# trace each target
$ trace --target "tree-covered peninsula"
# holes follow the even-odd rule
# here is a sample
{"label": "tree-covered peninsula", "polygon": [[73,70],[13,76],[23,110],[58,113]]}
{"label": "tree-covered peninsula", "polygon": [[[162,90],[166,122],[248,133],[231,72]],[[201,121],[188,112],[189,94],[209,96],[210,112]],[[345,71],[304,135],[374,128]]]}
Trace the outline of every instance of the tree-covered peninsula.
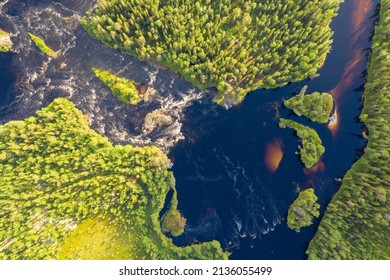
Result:
{"label": "tree-covered peninsula", "polygon": [[288,127],[294,129],[297,135],[302,141],[302,145],[299,151],[301,159],[304,164],[306,168],[310,168],[314,166],[320,159],[320,158],[325,151],[325,149],[322,144],[322,142],[316,131],[308,127],[293,121],[281,118],[279,123],[279,127],[284,128]]}
{"label": "tree-covered peninsula", "polygon": [[273,88],[283,86],[289,82],[301,80],[316,72],[323,63],[330,48],[332,31],[328,25],[336,14],[341,0],[318,0],[308,1],[304,0],[292,1],[268,0],[262,1],[224,0],[218,1],[202,0],[198,1],[178,0],[155,1],[147,0],[101,0],[95,12],[86,16],[81,23],[88,32],[112,48],[120,49],[142,60],[161,62],[201,89],[216,88],[218,93],[215,99],[218,103],[240,103],[247,93],[258,88]]}
{"label": "tree-covered peninsula", "polygon": [[327,93],[323,93],[315,92],[311,94],[306,94],[302,91],[301,93],[289,99],[284,101],[284,105],[288,108],[292,110],[299,116],[304,116],[314,122],[325,123],[329,122],[329,117],[332,111],[333,107],[333,97]]}
{"label": "tree-covered peninsula", "polygon": [[[167,194],[170,190],[175,190],[175,181],[169,169],[169,160],[157,147],[114,146],[106,139],[89,128],[87,118],[83,115],[66,99],[57,99],[47,107],[37,112],[37,116],[28,118],[23,121],[13,121],[0,127],[0,259],[226,259],[228,255],[216,241],[184,247],[176,247],[169,238],[162,233],[159,217]],[[170,211],[177,210],[177,201],[171,205]]]}
{"label": "tree-covered peninsula", "polygon": [[320,214],[319,210],[320,206],[317,202],[318,197],[314,194],[314,189],[310,188],[299,193],[298,197],[290,206],[288,212],[287,220],[287,224],[289,228],[299,232],[302,227],[309,226],[313,223],[313,218],[318,218]]}
{"label": "tree-covered peninsula", "polygon": [[127,80],[129,79],[119,77],[113,74],[108,71],[104,71],[99,69],[93,68],[93,71],[98,79],[99,79],[108,87],[109,87],[113,95],[114,95],[122,102],[134,105],[138,104],[141,100],[140,94],[135,85],[133,81]]}
{"label": "tree-covered peninsula", "polygon": [[57,57],[57,53],[47,46],[44,40],[40,37],[31,33],[28,33],[31,39],[39,50],[48,56],[55,58]]}
{"label": "tree-covered peninsula", "polygon": [[0,52],[7,52],[11,51],[12,45],[13,45],[11,40],[10,38],[10,34],[7,32],[1,29],[0,30]]}
{"label": "tree-covered peninsula", "polygon": [[369,140],[364,154],[345,175],[341,187],[328,206],[316,234],[310,243],[307,252],[310,259],[390,259],[390,236],[389,232],[390,218],[390,148],[389,144],[390,126],[390,116],[389,112],[390,104],[390,8],[390,0],[381,0],[380,22],[376,29],[373,41],[371,61],[365,88],[364,107],[361,115],[361,119],[367,127],[369,132]]}

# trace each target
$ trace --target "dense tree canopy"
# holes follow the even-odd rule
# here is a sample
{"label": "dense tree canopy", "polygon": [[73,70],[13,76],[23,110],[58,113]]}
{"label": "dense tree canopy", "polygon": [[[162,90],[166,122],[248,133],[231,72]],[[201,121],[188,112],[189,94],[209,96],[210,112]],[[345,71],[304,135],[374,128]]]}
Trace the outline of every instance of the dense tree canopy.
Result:
{"label": "dense tree canopy", "polygon": [[120,49],[143,60],[160,62],[177,72],[201,89],[216,87],[219,93],[215,100],[220,103],[240,103],[249,91],[259,88],[273,88],[282,86],[289,82],[301,80],[313,73],[323,64],[330,47],[332,32],[329,25],[335,15],[342,0],[299,0],[295,1],[269,0],[260,1],[252,0],[224,0],[218,1],[202,0],[198,1],[182,0],[101,0],[98,7],[93,15],[87,15],[82,21],[82,25],[94,36],[111,47]]}
{"label": "dense tree canopy", "polygon": [[[72,259],[77,258],[100,259],[214,259],[227,258],[228,254],[223,252],[217,241],[184,247],[176,247],[162,232],[159,219],[159,215],[169,190],[175,190],[175,181],[172,174],[168,169],[170,163],[166,156],[156,147],[113,146],[109,141],[89,128],[87,119],[67,99],[57,99],[47,107],[37,112],[37,117],[30,117],[23,121],[13,121],[0,127],[0,259]],[[170,208],[176,209],[177,203]]]}
{"label": "dense tree canopy", "polygon": [[284,101],[284,105],[288,108],[292,110],[299,116],[305,116],[312,121],[322,123],[326,123],[329,121],[329,117],[332,111],[333,107],[333,99],[331,95],[327,93],[323,93],[315,92],[311,94],[307,94],[305,95],[303,91],[302,93],[295,96],[289,99]]}
{"label": "dense tree canopy", "polygon": [[283,128],[289,127],[295,130],[297,135],[302,141],[302,145],[299,151],[301,159],[304,164],[306,168],[310,168],[314,166],[320,159],[320,158],[325,151],[325,149],[322,144],[322,142],[316,131],[306,126],[293,121],[281,118],[279,124],[280,127]]}
{"label": "dense tree canopy", "polygon": [[369,131],[369,141],[362,158],[358,160],[347,173],[340,188],[328,206],[315,236],[311,242],[307,251],[310,259],[390,259],[390,236],[389,232],[390,218],[390,202],[389,198],[390,186],[390,116],[389,112],[390,104],[390,8],[390,0],[381,0],[381,19],[374,36],[371,60],[365,91],[364,106],[361,117]]}
{"label": "dense tree canopy", "polygon": [[288,227],[299,233],[302,227],[309,226],[313,223],[313,218],[318,218],[320,214],[319,210],[320,206],[317,202],[318,197],[314,194],[314,189],[310,188],[301,192],[298,197],[290,206],[288,211],[287,222]]}

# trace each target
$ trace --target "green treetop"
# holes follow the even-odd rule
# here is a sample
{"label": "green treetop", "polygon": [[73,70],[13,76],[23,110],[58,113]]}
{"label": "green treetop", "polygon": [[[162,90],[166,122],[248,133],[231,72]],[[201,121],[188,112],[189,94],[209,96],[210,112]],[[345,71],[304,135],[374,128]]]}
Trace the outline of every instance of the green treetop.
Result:
{"label": "green treetop", "polygon": [[219,89],[215,100],[221,104],[241,102],[247,93],[258,88],[273,88],[283,86],[289,82],[301,80],[316,72],[323,63],[330,48],[332,31],[328,25],[336,14],[341,0],[307,0],[287,1],[270,0],[260,1],[226,0],[218,1],[202,0],[198,1],[176,0],[155,1],[135,0],[101,0],[95,12],[86,16],[81,23],[88,32],[112,48],[120,49],[142,60],[159,62],[167,66],[201,89],[212,87]]}
{"label": "green treetop", "polygon": [[318,197],[314,194],[314,189],[310,188],[301,192],[298,197],[290,206],[288,212],[287,220],[287,224],[289,228],[294,230],[299,233],[301,228],[306,226],[310,226],[313,222],[312,223],[313,218],[318,218],[320,214],[319,211],[320,206],[317,202]]}
{"label": "green treetop", "polygon": [[114,146],[108,140],[89,128],[87,119],[67,99],[57,99],[47,107],[37,112],[37,116],[28,118],[23,121],[13,121],[0,127],[0,225],[0,259],[226,259],[229,253],[223,252],[217,241],[177,248],[163,233],[160,225],[159,214],[164,205],[165,197],[170,190],[175,190],[175,183],[172,172],[168,171],[169,161],[162,151],[155,147]]}
{"label": "green treetop", "polygon": [[373,41],[371,59],[364,95],[364,107],[360,116],[368,130],[368,142],[364,154],[352,167],[346,174],[339,189],[327,207],[316,234],[311,241],[307,251],[309,259],[337,259],[390,260],[390,236],[389,232],[390,224],[390,150],[389,142],[390,128],[390,116],[389,112],[390,102],[390,0],[381,0],[380,21],[376,27]]}
{"label": "green treetop", "polygon": [[279,125],[282,129],[288,127],[295,130],[297,135],[302,141],[302,146],[299,151],[301,159],[304,164],[306,168],[310,168],[314,166],[319,160],[322,155],[325,151],[325,149],[322,145],[322,142],[316,131],[308,127],[293,121],[281,118]]}
{"label": "green treetop", "polygon": [[312,121],[322,123],[327,123],[333,107],[333,98],[329,93],[325,93],[314,92],[314,93],[305,95],[304,93],[299,94],[289,99],[284,101],[284,105],[288,108],[292,110],[299,116],[305,116]]}

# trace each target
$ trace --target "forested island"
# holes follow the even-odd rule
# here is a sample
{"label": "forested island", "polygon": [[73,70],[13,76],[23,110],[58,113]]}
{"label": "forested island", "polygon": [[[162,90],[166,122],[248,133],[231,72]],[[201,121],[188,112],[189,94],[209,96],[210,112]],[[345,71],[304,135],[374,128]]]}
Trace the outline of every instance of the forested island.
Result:
{"label": "forested island", "polygon": [[[159,215],[163,207],[166,195],[171,190],[175,191],[175,182],[172,172],[168,171],[170,160],[156,147],[140,147],[112,145],[107,138],[101,136],[89,128],[88,121],[68,100],[60,98],[51,103],[48,107],[38,111],[36,116],[30,117],[22,121],[12,121],[0,127],[0,204],[2,211],[0,237],[1,242],[0,259],[182,259],[226,259],[228,255],[216,241],[184,247],[177,247],[162,232]],[[170,229],[174,235],[180,234],[185,221],[177,212],[177,202],[175,195],[167,215],[173,213],[173,217],[164,219],[165,230]]]}
{"label": "forested island", "polygon": [[218,92],[214,100],[220,104],[235,104],[241,102],[247,93],[257,88],[277,88],[290,82],[302,80],[315,73],[324,62],[330,48],[332,31],[328,25],[337,13],[341,0],[288,1],[282,2],[274,0],[258,1],[227,0],[219,1],[203,0],[199,1],[169,0],[165,1],[123,0],[102,0],[93,14],[89,14],[80,22],[88,32],[112,48],[120,49],[142,60],[159,62],[177,72],[200,89],[215,88]]}
{"label": "forested island", "polygon": [[318,218],[320,214],[319,210],[320,206],[317,202],[318,197],[315,194],[313,188],[309,188],[299,193],[298,197],[290,206],[288,211],[287,222],[288,227],[299,233],[302,227],[309,226],[313,223],[313,218]]}
{"label": "forested island", "polygon": [[300,157],[306,168],[312,168],[320,159],[320,158],[325,151],[325,149],[322,144],[322,142],[316,131],[304,125],[298,123],[294,121],[281,118],[279,123],[279,127],[284,128],[288,127],[294,129],[297,135],[301,140],[302,145],[299,150]]}
{"label": "forested island", "polygon": [[96,76],[98,78],[108,87],[109,87],[113,95],[114,95],[122,102],[134,105],[138,104],[141,100],[140,94],[135,85],[133,81],[127,80],[129,79],[119,77],[113,74],[108,71],[104,71],[99,69],[94,68],[92,69]]}
{"label": "forested island", "polygon": [[364,107],[360,118],[368,128],[369,138],[365,153],[352,167],[344,177],[340,189],[333,198],[327,209],[316,234],[310,243],[307,252],[310,259],[390,259],[390,237],[389,233],[390,215],[389,193],[390,189],[390,148],[389,144],[390,126],[390,116],[389,112],[390,104],[390,21],[390,0],[381,0],[380,23],[376,28],[373,40],[371,59],[364,96]]}
{"label": "forested island", "polygon": [[284,101],[284,105],[288,108],[292,110],[299,116],[304,116],[314,122],[325,123],[329,122],[329,117],[332,111],[333,107],[333,99],[331,95],[327,93],[323,93],[315,92],[310,94],[306,94],[303,90],[301,93],[289,99]]}

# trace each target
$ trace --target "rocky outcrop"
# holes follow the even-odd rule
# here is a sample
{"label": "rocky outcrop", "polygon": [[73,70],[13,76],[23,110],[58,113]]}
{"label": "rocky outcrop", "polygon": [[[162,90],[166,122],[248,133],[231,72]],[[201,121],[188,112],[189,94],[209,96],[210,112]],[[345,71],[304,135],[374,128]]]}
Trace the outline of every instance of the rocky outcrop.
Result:
{"label": "rocky outcrop", "polygon": [[149,133],[153,131],[158,127],[171,125],[173,123],[172,116],[168,115],[166,111],[162,109],[157,109],[147,114],[145,118],[143,129],[143,131]]}

